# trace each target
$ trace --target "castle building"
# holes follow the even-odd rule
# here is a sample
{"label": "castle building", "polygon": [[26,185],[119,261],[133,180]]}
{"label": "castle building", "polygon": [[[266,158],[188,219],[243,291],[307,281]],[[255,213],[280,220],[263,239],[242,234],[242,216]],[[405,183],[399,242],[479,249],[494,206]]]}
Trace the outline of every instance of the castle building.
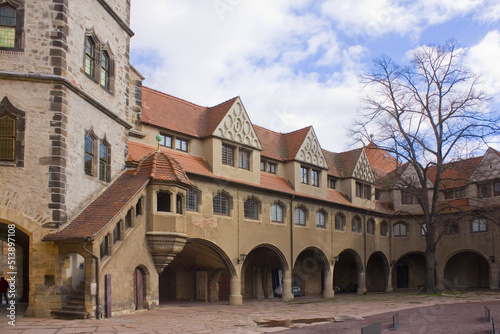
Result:
{"label": "castle building", "polygon": [[[0,211],[1,275],[16,271],[16,300],[28,302],[28,316],[102,317],[154,308],[162,301],[187,300],[207,302],[225,300],[236,306],[248,299],[277,298],[287,301],[307,294],[333,298],[336,292],[386,292],[402,289],[416,289],[425,284],[425,227],[418,224],[421,210],[412,196],[397,181],[412,174],[411,168],[398,164],[395,158],[374,145],[335,154],[322,148],[312,126],[282,134],[253,124],[239,96],[212,107],[203,107],[141,85],[144,78],[129,64],[130,0],[0,0]],[[494,245],[499,236],[500,186],[500,152],[490,147],[483,156],[449,163],[440,187],[441,218],[446,222],[436,255],[436,279],[441,289],[486,288],[498,290],[500,247]],[[10,237],[15,239],[15,269],[8,267]]]}

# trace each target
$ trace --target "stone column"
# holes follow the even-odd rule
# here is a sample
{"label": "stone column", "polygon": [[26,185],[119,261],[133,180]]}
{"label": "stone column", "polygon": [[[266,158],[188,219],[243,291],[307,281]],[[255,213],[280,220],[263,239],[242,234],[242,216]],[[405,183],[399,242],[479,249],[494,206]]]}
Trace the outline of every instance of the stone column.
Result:
{"label": "stone column", "polygon": [[385,292],[393,292],[392,279],[392,271],[395,267],[395,265],[392,266],[389,266],[388,275],[386,281],[387,286],[386,284]]}
{"label": "stone column", "polygon": [[324,278],[323,297],[326,298],[334,298],[333,281],[334,266],[330,264],[329,269],[330,270],[325,270],[324,273]]}
{"label": "stone column", "polygon": [[237,277],[236,276],[232,276],[229,283],[230,285],[229,305],[241,305],[243,304],[242,300],[241,287],[241,280]]}
{"label": "stone column", "polygon": [[499,269],[497,264],[495,263],[491,263],[490,266],[490,284],[489,286],[490,290],[499,290]]}
{"label": "stone column", "polygon": [[360,271],[359,273],[358,271],[358,283],[357,294],[359,295],[364,294],[367,292],[366,285],[366,280],[365,273],[364,271]]}
{"label": "stone column", "polygon": [[289,270],[283,270],[283,281],[282,285],[283,285],[282,297],[282,301],[289,301],[294,299],[294,296],[292,292],[292,272],[289,268]]}

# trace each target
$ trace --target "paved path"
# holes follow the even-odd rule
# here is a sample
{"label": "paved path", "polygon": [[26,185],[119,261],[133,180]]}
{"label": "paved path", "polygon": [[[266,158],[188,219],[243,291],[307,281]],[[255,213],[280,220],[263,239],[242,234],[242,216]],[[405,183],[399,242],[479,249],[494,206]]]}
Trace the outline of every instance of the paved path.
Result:
{"label": "paved path", "polygon": [[[270,333],[292,328],[303,327],[305,333],[314,333],[323,327],[322,324],[338,321],[327,326],[348,325],[356,329],[353,333],[359,333],[361,326],[375,319],[383,314],[387,318],[396,311],[426,307],[435,313],[440,306],[435,305],[468,304],[477,303],[477,308],[473,309],[466,307],[460,310],[475,319],[481,316],[478,310],[482,310],[482,304],[500,305],[500,292],[486,291],[466,292],[441,296],[423,295],[412,293],[393,293],[369,294],[360,296],[352,294],[339,294],[334,299],[328,300],[307,297],[297,298],[293,302],[284,303],[279,300],[255,300],[247,301],[241,306],[231,306],[220,302],[208,303],[181,302],[165,304],[153,311],[142,311],[101,320],[68,320],[29,318],[18,314],[15,327],[9,325],[5,305],[0,306],[0,333],[10,334],[17,333],[23,334],[68,333],[223,333]],[[435,322],[436,318],[420,316],[420,320],[428,324]],[[291,329],[289,333],[302,333],[297,329]],[[497,310],[500,325],[500,307],[492,309]],[[481,328],[487,329],[489,325],[481,323]],[[461,322],[460,317],[453,322]],[[337,333],[349,333],[342,330]],[[314,330],[311,326],[316,326]]]}

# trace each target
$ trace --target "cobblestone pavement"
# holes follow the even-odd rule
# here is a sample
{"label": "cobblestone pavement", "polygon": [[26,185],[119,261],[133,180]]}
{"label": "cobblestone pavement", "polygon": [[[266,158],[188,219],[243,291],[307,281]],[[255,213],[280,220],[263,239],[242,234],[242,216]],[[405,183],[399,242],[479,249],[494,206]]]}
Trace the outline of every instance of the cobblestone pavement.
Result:
{"label": "cobblestone pavement", "polygon": [[[16,316],[15,327],[8,324],[6,305],[0,305],[0,333],[40,334],[51,333],[220,333],[267,333],[281,331],[292,328],[289,333],[320,333],[320,329],[324,328],[323,323],[333,327],[322,333],[350,333],[347,328],[351,328],[353,333],[359,333],[361,327],[371,322],[383,320],[385,329],[395,311],[412,309],[429,311],[417,311],[428,316],[418,316],[419,321],[413,321],[421,330],[423,325],[452,320],[457,327],[461,321],[465,323],[468,317],[479,319],[484,305],[488,305],[497,313],[500,325],[500,292],[486,290],[442,295],[423,295],[415,293],[370,293],[366,295],[340,294],[329,300],[305,297],[297,298],[293,301],[285,303],[277,299],[269,300],[246,300],[242,306],[232,306],[221,302],[211,303],[179,302],[164,304],[152,311],[142,311],[100,320],[65,320],[46,318],[35,318],[23,317],[20,310]],[[459,307],[451,314],[464,313],[452,319],[441,305],[463,304],[467,302],[467,307]],[[480,327],[487,334],[489,324],[480,322]],[[444,314],[440,319],[430,315],[438,311]],[[405,312],[401,322],[410,323],[404,319],[412,316]],[[398,333],[411,333],[403,329]],[[427,329],[426,333],[439,333]]]}

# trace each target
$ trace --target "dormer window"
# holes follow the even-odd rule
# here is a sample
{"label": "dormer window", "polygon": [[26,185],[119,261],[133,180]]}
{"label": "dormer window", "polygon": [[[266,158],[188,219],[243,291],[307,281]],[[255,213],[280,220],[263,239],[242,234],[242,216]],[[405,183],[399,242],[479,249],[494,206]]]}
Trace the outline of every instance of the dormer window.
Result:
{"label": "dormer window", "polygon": [[365,198],[366,199],[371,200],[372,196],[371,191],[371,185],[360,182],[356,182],[356,196],[361,198]]}
{"label": "dormer window", "polygon": [[176,138],[176,149],[182,151],[187,152],[188,150],[188,142],[185,140]]}
{"label": "dormer window", "polygon": [[222,164],[233,166],[234,166],[234,147],[233,147],[223,144],[222,147]]}
{"label": "dormer window", "polygon": [[301,166],[300,171],[300,177],[301,183],[306,184],[310,183],[308,179],[309,169],[303,166]]}
{"label": "dormer window", "polygon": [[250,152],[246,150],[242,149],[239,149],[238,152],[238,166],[239,168],[249,170],[250,168],[250,162],[249,164],[250,156]]}
{"label": "dormer window", "polygon": [[417,204],[418,202],[416,197],[414,194],[407,190],[403,189],[402,191],[401,189],[401,203],[404,204]]}
{"label": "dormer window", "polygon": [[333,178],[334,177],[329,177],[328,180],[328,187],[331,189],[336,189],[337,179]]}

